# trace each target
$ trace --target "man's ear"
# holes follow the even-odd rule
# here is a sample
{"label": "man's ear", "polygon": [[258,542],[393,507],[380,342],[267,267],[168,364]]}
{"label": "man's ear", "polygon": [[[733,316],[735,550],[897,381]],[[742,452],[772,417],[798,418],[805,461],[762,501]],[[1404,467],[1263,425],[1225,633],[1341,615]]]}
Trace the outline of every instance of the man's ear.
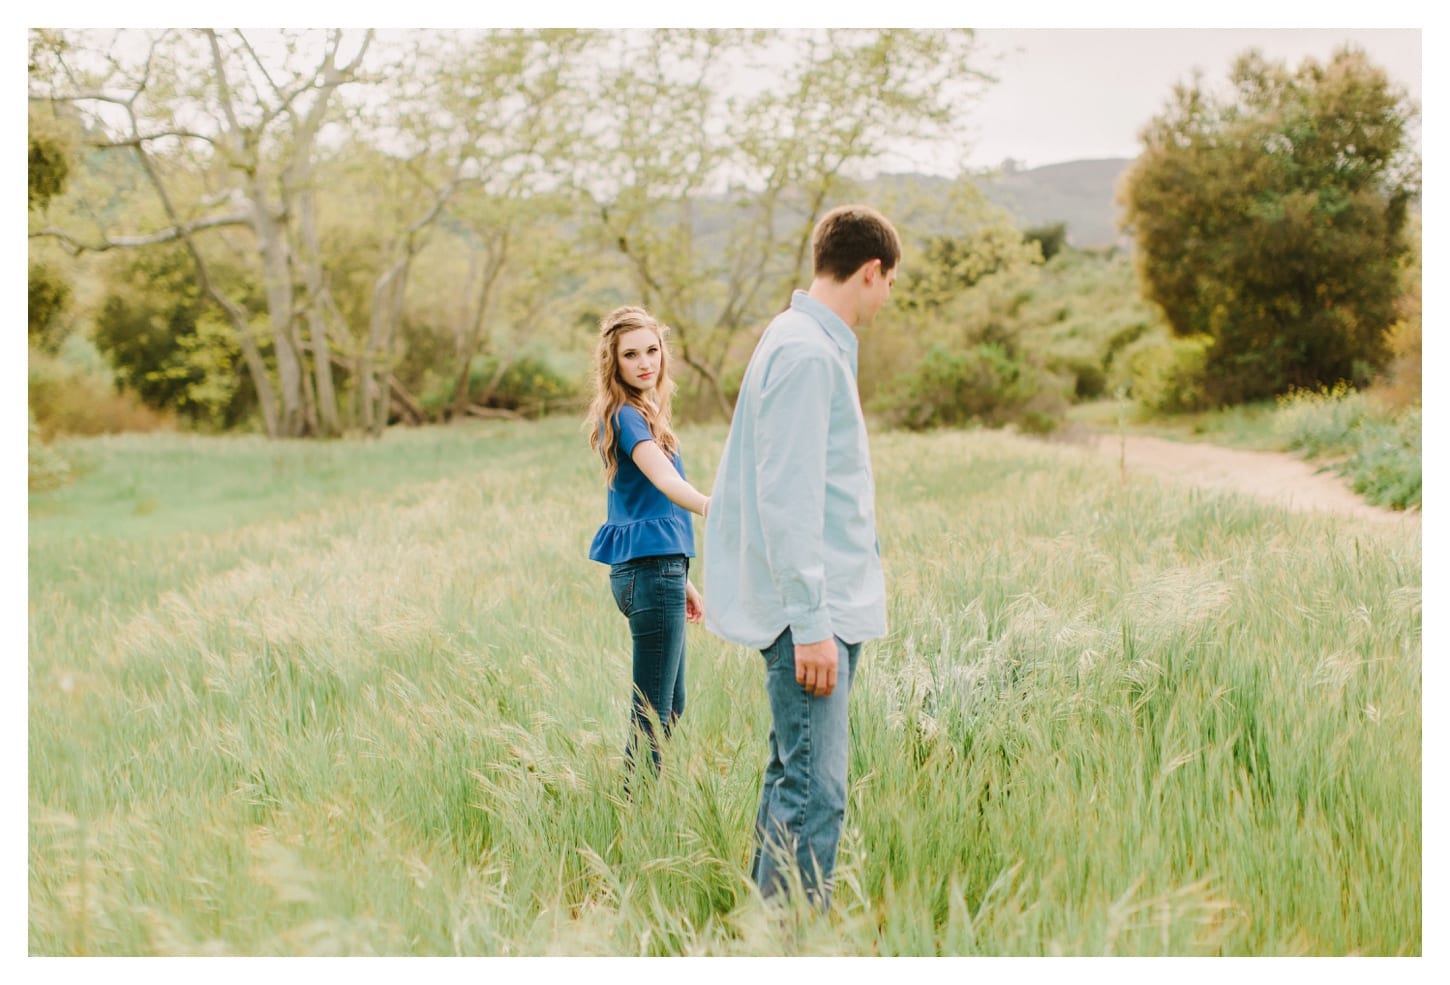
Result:
{"label": "man's ear", "polygon": [[873,258],[862,265],[862,269],[863,283],[869,285],[877,278],[882,276],[881,266],[882,262],[880,258]]}

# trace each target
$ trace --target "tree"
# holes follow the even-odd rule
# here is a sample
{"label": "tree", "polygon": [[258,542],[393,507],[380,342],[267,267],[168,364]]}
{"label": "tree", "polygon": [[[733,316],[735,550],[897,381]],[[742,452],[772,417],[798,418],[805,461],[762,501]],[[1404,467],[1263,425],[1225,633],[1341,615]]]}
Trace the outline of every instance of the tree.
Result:
{"label": "tree", "polygon": [[1067,225],[1064,221],[1052,224],[1034,227],[1025,230],[1023,235],[1026,240],[1037,243],[1041,251],[1041,257],[1044,262],[1050,260],[1059,253],[1067,244]]}
{"label": "tree", "polygon": [[[32,36],[32,100],[73,107],[84,114],[94,150],[129,152],[140,167],[162,213],[161,227],[139,234],[118,234],[106,227],[95,238],[55,226],[33,231],[31,235],[55,237],[76,253],[180,242],[191,256],[203,291],[225,314],[247,366],[268,435],[291,436],[336,431],[328,409],[318,421],[318,395],[329,397],[332,370],[325,339],[314,321],[312,337],[304,340],[297,285],[316,282],[296,265],[318,260],[289,243],[289,223],[307,207],[297,196],[309,188],[306,166],[334,93],[355,78],[372,36],[368,32],[346,62],[340,60],[344,39],[341,31],[329,31],[320,48],[298,33],[276,35],[277,51],[265,56],[245,32],[199,31],[112,35],[109,43],[92,48],[89,35],[67,36],[38,32]],[[204,231],[245,228],[265,292],[276,371],[275,386],[245,310],[217,284],[198,238]],[[306,353],[313,355],[310,375]]]}
{"label": "tree", "polygon": [[1145,294],[1162,308],[1175,335],[1204,340],[1203,393],[1209,403],[1234,403],[1345,380],[1360,382],[1385,360],[1384,331],[1393,322],[1408,205],[1418,192],[1419,166],[1409,146],[1407,130],[1417,110],[1361,52],[1346,46],[1324,65],[1307,58],[1294,73],[1250,50],[1233,64],[1230,94],[1220,97],[1205,89],[1200,78],[1176,88],[1169,106],[1141,131],[1144,150],[1119,187],[1123,228],[1135,237],[1139,275]]}
{"label": "tree", "polygon": [[[606,63],[589,137],[592,148],[581,184],[594,206],[596,237],[625,260],[637,298],[673,329],[672,344],[697,389],[726,417],[731,409],[723,374],[745,332],[781,309],[809,271],[809,237],[821,215],[901,146],[949,146],[959,138],[977,86],[989,79],[974,68],[974,38],[970,31],[849,30],[754,32],[664,30],[625,38],[616,62]],[[752,73],[765,82],[752,92],[735,84]]]}
{"label": "tree", "polygon": [[448,118],[461,122],[465,146],[471,149],[470,176],[448,203],[444,219],[467,263],[448,317],[454,343],[451,364],[452,389],[447,412],[454,417],[468,412],[476,399],[486,400],[507,371],[518,348],[502,345],[494,354],[494,370],[480,395],[470,387],[476,358],[501,340],[534,323],[556,292],[560,273],[576,254],[560,226],[574,218],[577,203],[564,191],[575,154],[578,121],[591,110],[588,94],[575,75],[577,65],[597,40],[587,32],[551,30],[493,32],[442,48],[429,95]]}
{"label": "tree", "polygon": [[[483,343],[510,264],[535,247],[530,238],[541,215],[552,224],[557,208],[546,197],[557,192],[588,93],[569,81],[586,35],[569,31],[416,32],[389,44],[385,72],[368,68],[371,32],[351,42],[340,32],[206,32],[119,33],[108,48],[95,32],[62,35],[34,32],[32,101],[84,111],[99,150],[125,152],[138,164],[159,216],[134,203],[107,213],[94,234],[61,222],[31,233],[55,238],[76,253],[181,242],[191,254],[202,293],[225,312],[249,370],[266,430],[273,435],[337,434],[348,420],[376,435],[399,407],[407,419],[422,420],[417,403],[395,376],[415,262],[440,225],[460,235],[475,261],[459,323],[453,372],[461,404],[471,360]],[[267,302],[264,329],[271,352],[264,360],[253,321],[212,275],[218,251],[247,257]],[[337,296],[343,280],[362,294],[362,300]],[[147,231],[125,236],[116,229],[144,221]],[[373,267],[360,277],[353,263],[364,255]],[[371,98],[351,97],[364,83],[372,87]]]}

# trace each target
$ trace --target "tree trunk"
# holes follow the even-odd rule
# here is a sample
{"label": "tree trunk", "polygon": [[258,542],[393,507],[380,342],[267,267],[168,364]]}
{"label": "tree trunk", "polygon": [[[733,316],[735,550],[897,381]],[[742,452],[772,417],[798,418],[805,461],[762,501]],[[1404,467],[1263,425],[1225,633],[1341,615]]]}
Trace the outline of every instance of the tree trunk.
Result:
{"label": "tree trunk", "polygon": [[[478,354],[484,321],[492,302],[495,287],[506,262],[508,242],[506,233],[498,250],[490,248],[485,250],[483,282],[478,290],[477,299],[465,324],[458,334],[459,340],[457,355],[459,363],[451,406],[453,415],[463,414],[470,402],[471,360]],[[478,279],[477,267],[471,263],[470,285]],[[490,392],[499,380],[501,369],[488,387]],[[474,263],[478,262],[476,253]]]}
{"label": "tree trunk", "polygon": [[296,317],[288,252],[282,230],[272,219],[263,189],[254,180],[247,189],[252,210],[253,229],[258,241],[263,266],[264,284],[277,364],[282,413],[279,421],[280,435],[290,437],[303,436],[306,428],[302,396],[303,378],[300,354],[295,347],[294,322]]}
{"label": "tree trunk", "polygon": [[386,425],[389,396],[386,377],[391,375],[386,364],[394,333],[410,259],[406,254],[387,268],[374,284],[368,337],[359,361],[359,417],[361,425],[370,434],[380,434]]}

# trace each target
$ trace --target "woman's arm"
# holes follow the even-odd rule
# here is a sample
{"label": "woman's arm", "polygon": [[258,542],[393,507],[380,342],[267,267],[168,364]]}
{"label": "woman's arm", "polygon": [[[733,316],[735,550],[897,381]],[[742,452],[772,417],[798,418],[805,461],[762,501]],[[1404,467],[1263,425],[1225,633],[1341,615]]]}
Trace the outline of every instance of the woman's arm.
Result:
{"label": "woman's arm", "polygon": [[674,503],[682,508],[704,516],[708,511],[709,497],[697,490],[677,472],[673,464],[653,439],[637,442],[630,457],[652,484]]}

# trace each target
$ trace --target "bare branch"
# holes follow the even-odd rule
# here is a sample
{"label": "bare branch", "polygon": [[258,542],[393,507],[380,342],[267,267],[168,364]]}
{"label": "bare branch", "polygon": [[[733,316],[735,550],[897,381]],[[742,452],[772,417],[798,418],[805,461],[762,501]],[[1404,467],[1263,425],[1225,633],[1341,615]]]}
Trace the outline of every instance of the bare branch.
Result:
{"label": "bare branch", "polygon": [[118,140],[91,140],[86,142],[87,146],[96,149],[113,149],[138,146],[143,143],[168,138],[194,139],[215,145],[215,136],[188,130],[161,130],[143,134],[139,134]]}
{"label": "bare branch", "polygon": [[176,241],[198,231],[228,226],[249,225],[249,216],[233,214],[196,220],[153,233],[127,236],[111,236],[99,241],[82,241],[66,230],[51,227],[31,232],[29,238],[48,238],[58,240],[68,253],[75,255],[87,252],[104,252],[112,249],[142,247]]}
{"label": "bare branch", "polygon": [[283,91],[272,78],[263,61],[254,48],[250,41],[242,31],[238,30],[237,35],[246,51],[251,57],[254,63],[272,89],[274,94],[281,100],[284,96]]}
{"label": "bare branch", "polygon": [[205,33],[211,50],[214,69],[223,110],[233,133],[239,136],[244,132],[234,110],[230,85],[227,78],[222,54],[216,32],[206,28]]}

